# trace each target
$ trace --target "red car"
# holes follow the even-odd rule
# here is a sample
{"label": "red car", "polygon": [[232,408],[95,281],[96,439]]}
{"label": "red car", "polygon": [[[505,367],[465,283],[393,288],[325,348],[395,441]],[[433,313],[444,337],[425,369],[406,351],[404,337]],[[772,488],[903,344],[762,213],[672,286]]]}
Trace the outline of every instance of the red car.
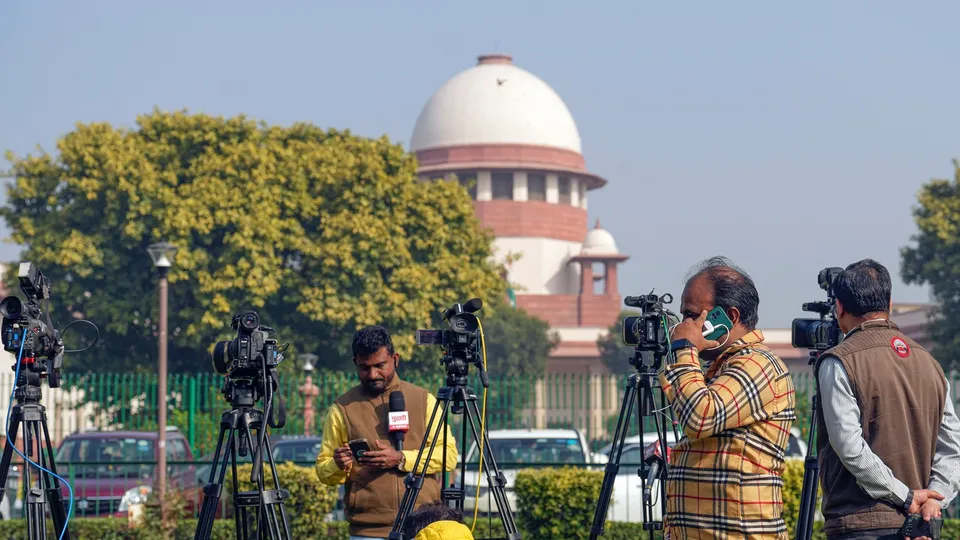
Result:
{"label": "red car", "polygon": [[[59,475],[70,481],[74,492],[73,517],[126,516],[129,505],[141,503],[149,496],[155,483],[155,464],[158,458],[157,433],[141,431],[94,431],[69,435],[61,442],[56,458]],[[168,468],[167,483],[170,489],[187,490],[186,496],[190,509],[198,512],[203,495],[196,486],[194,459],[186,438],[174,428],[169,428],[166,439]],[[69,492],[66,486],[61,486],[65,504],[69,504]]]}

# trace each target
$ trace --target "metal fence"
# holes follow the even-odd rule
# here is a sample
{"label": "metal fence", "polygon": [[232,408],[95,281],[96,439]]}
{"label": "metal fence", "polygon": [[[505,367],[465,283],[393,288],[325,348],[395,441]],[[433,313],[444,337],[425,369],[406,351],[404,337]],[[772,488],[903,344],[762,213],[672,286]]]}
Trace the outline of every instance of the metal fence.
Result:
{"label": "metal fence", "polygon": [[[612,436],[624,391],[627,376],[553,374],[544,376],[516,377],[491,377],[487,398],[487,428],[492,429],[523,428],[571,428],[579,430],[594,449],[606,444]],[[126,374],[94,373],[85,375],[65,374],[61,388],[43,388],[43,403],[46,407],[51,436],[56,444],[72,433],[95,431],[151,431],[156,429],[157,376],[153,374]],[[175,427],[184,434],[195,457],[203,456],[212,450],[219,427],[220,415],[230,407],[219,393],[224,377],[210,373],[195,374],[171,374],[168,379],[168,425]],[[307,375],[281,377],[279,394],[283,397],[287,411],[287,424],[281,429],[272,431],[276,434],[321,435],[324,415],[336,397],[356,384],[355,373],[343,371],[326,371]],[[797,394],[797,426],[805,435],[809,424],[809,402],[814,390],[813,379],[809,373],[797,373],[793,376]],[[5,419],[13,387],[13,373],[0,374],[0,413]],[[408,381],[436,392],[444,383],[443,373],[430,377],[414,377]],[[952,398],[957,402],[960,374],[951,379]],[[482,388],[476,379],[469,382],[482,399]]]}
{"label": "metal fence", "polygon": [[[487,397],[487,426],[489,430],[512,428],[571,428],[579,430],[594,452],[611,441],[627,376],[558,374],[535,377],[492,377]],[[43,399],[55,447],[73,433],[110,432],[140,445],[156,430],[157,376],[149,374],[67,374],[60,389],[43,388]],[[222,376],[205,374],[174,374],[168,378],[169,423],[183,435],[184,453],[168,456],[172,467],[182,473],[194,509],[199,507],[199,490],[203,483],[219,429],[220,415],[230,407],[220,395]],[[155,458],[151,444],[148,452],[110,456],[89,455],[82,452],[58,458],[62,474],[83,493],[76,493],[82,504],[75,508],[75,515],[100,515],[116,511],[127,484],[134,487],[154,474]],[[284,428],[270,431],[275,435],[320,436],[325,413],[335,398],[356,384],[354,372],[331,371],[281,378],[279,394],[284,397],[288,420]],[[798,428],[804,441],[809,424],[809,401],[813,393],[813,379],[809,373],[795,373],[794,378],[797,395]],[[6,418],[13,382],[13,373],[0,375],[0,413]],[[443,373],[433,377],[407,378],[411,382],[435,392],[444,383]],[[957,402],[960,375],[951,377],[952,398]],[[453,434],[459,438],[460,416],[451,416]],[[470,380],[471,387],[482,393],[479,381]],[[16,509],[0,507],[0,514],[16,513]],[[639,433],[635,413],[631,434]],[[119,434],[124,431],[146,432],[139,434]],[[311,427],[308,410],[315,416]],[[653,431],[649,422],[643,432]],[[956,515],[956,503],[949,514]]]}

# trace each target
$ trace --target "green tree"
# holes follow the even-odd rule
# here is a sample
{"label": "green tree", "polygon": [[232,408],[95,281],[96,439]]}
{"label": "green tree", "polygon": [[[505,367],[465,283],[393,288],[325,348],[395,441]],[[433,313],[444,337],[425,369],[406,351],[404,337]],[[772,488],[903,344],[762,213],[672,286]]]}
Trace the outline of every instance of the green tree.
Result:
{"label": "green tree", "polygon": [[937,309],[930,322],[928,334],[936,345],[933,352],[946,369],[955,369],[960,366],[960,163],[954,160],[954,180],[934,179],[922,187],[918,196],[919,205],[913,208],[913,215],[919,230],[912,238],[913,245],[901,248],[902,266],[901,274],[905,282],[920,285],[930,284]]}
{"label": "green tree", "polygon": [[[80,124],[58,141],[56,157],[45,152],[23,158],[7,153],[15,180],[7,191],[7,204],[0,212],[12,231],[12,240],[25,246],[21,259],[35,262],[54,283],[53,320],[63,323],[82,316],[98,324],[101,337],[93,351],[70,358],[68,370],[154,370],[156,349],[156,276],[144,248],[163,239],[180,247],[170,274],[170,369],[201,372],[210,369],[209,352],[215,340],[231,338],[230,317],[244,310],[257,309],[264,323],[278,330],[278,339],[292,344],[288,359],[303,351],[320,355],[320,366],[340,368],[349,361],[352,333],[360,326],[379,322],[394,332],[396,346],[411,366],[436,361],[435,352],[414,346],[414,329],[439,325],[439,309],[474,296],[495,307],[506,294],[500,268],[490,262],[492,234],[480,227],[465,189],[454,182],[420,182],[414,157],[386,138],[368,139],[303,123],[285,127],[267,125],[242,117],[227,118],[156,111],[138,118],[136,129],[119,129],[104,123]],[[91,341],[91,333],[80,327],[66,345],[76,349]],[[497,314],[487,312],[494,328]],[[531,321],[522,327],[540,329]]]}

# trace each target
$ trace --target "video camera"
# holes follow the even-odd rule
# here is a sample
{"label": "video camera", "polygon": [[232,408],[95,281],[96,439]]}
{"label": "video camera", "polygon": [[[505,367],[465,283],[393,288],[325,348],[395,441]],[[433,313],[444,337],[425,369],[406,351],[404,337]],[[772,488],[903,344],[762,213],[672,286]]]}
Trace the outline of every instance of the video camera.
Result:
{"label": "video camera", "polygon": [[440,362],[446,366],[449,385],[465,385],[469,364],[475,364],[479,369],[481,380],[484,387],[489,386],[478,349],[479,341],[479,320],[475,313],[482,308],[482,300],[475,298],[463,304],[455,304],[443,312],[442,319],[450,325],[451,329],[447,330],[423,329],[416,330],[416,344],[421,345],[440,345],[445,353]]}
{"label": "video camera", "polygon": [[259,315],[252,310],[232,317],[231,328],[237,331],[237,337],[227,341],[219,341],[215,344],[212,356],[213,367],[216,372],[227,377],[221,390],[228,402],[237,406],[250,406],[278,386],[276,369],[282,360],[288,345],[278,346],[278,340],[270,337],[275,332],[273,328],[261,325]]}
{"label": "video camera", "polygon": [[64,349],[62,338],[49,320],[49,313],[45,322],[40,318],[44,315],[39,306],[40,300],[50,300],[51,283],[32,262],[21,262],[18,271],[18,278],[21,290],[26,297],[26,302],[13,295],[5,297],[0,303],[0,315],[3,319],[0,325],[0,337],[4,350],[18,356],[24,370],[21,371],[26,377],[26,384],[38,386],[41,378],[46,374],[49,386],[55,388],[60,386],[60,373],[62,368]]}
{"label": "video camera", "polygon": [[624,305],[641,309],[641,315],[625,317],[622,328],[622,338],[624,343],[635,348],[636,353],[630,360],[630,364],[636,368],[659,369],[662,358],[669,351],[669,319],[679,320],[675,314],[664,308],[664,304],[671,304],[674,298],[668,293],[658,297],[652,290],[648,295],[624,297]]}
{"label": "video camera", "polygon": [[834,281],[844,269],[837,267],[828,267],[820,271],[817,278],[819,287],[827,293],[828,297],[827,301],[815,301],[802,304],[802,311],[817,313],[820,315],[819,319],[807,318],[794,319],[792,326],[792,346],[796,348],[805,348],[817,351],[824,351],[835,346],[840,342],[841,332],[835,314],[835,296],[833,290]]}

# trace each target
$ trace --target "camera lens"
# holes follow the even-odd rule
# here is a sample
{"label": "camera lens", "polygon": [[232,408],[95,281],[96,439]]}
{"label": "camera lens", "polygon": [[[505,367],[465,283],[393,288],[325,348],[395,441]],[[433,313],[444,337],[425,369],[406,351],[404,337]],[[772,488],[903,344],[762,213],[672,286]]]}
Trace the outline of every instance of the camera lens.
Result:
{"label": "camera lens", "polygon": [[17,296],[9,296],[0,301],[0,316],[12,319],[19,318],[22,313],[22,302]]}
{"label": "camera lens", "polygon": [[258,315],[254,312],[248,312],[243,314],[241,318],[240,323],[244,328],[251,331],[256,329],[259,325],[259,319]]}
{"label": "camera lens", "polygon": [[230,341],[218,341],[215,345],[212,355],[212,362],[214,370],[219,374],[226,375],[227,373],[230,360],[228,356],[228,349],[231,343]]}

